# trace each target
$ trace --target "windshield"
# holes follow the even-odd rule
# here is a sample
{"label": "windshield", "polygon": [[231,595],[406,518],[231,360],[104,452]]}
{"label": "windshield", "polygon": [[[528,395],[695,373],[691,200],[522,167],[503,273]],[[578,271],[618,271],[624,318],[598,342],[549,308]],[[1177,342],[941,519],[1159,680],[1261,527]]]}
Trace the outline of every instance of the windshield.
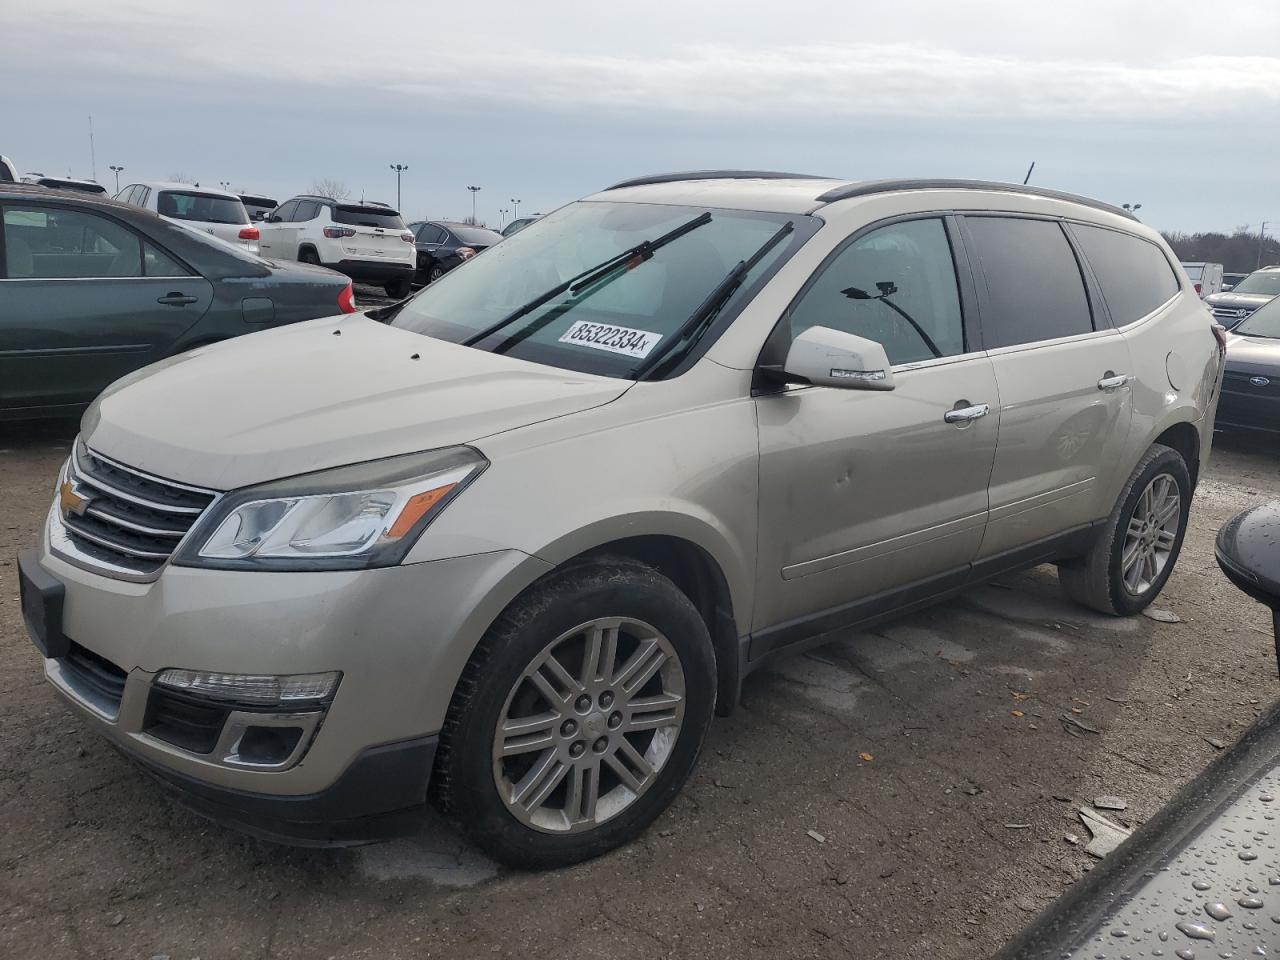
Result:
{"label": "windshield", "polygon": [[1280,295],[1280,271],[1272,271],[1268,272],[1256,272],[1248,276],[1233,288],[1232,293],[1252,294],[1270,296]]}
{"label": "windshield", "polygon": [[451,232],[465,243],[482,246],[489,246],[503,239],[501,235],[487,229],[468,226],[450,226]]}
{"label": "windshield", "polygon": [[1204,269],[1203,265],[1199,264],[1183,264],[1184,269],[1190,279],[1194,282],[1201,279]]}
{"label": "windshield", "polygon": [[243,204],[239,199],[195,192],[166,190],[159,193],[157,199],[157,210],[161,215],[177,219],[200,222],[227,224],[249,224],[249,218]]}
{"label": "windshield", "polygon": [[1274,299],[1258,309],[1248,318],[1234,328],[1233,333],[1248,336],[1256,336],[1270,338],[1280,338],[1280,299]]}
{"label": "windshield", "polygon": [[795,230],[761,259],[727,303],[707,335],[713,338],[759,287],[821,224],[808,216],[664,205],[585,201],[569,205],[537,221],[426,287],[397,314],[390,325],[452,342],[466,342],[565,282],[646,241],[653,241],[708,211],[711,219],[657,249],[648,259],[636,257],[598,282],[570,287],[474,346],[569,370],[632,378],[663,339],[675,335],[733,268],[759,250],[785,223],[794,222]]}
{"label": "windshield", "polygon": [[388,230],[405,231],[405,225],[399,213],[389,207],[353,205],[339,205],[334,208],[333,222],[346,225],[382,228]]}

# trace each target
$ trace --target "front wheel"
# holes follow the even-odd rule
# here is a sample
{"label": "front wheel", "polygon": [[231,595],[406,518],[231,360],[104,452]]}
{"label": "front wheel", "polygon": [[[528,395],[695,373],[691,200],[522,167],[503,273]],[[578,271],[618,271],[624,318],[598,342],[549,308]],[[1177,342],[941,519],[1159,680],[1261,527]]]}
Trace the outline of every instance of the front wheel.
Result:
{"label": "front wheel", "polygon": [[1193,492],[1187,466],[1179,452],[1157,443],[1144,456],[1131,475],[1117,503],[1088,552],[1082,557],[1058,564],[1059,581],[1066,595],[1080,604],[1105,613],[1123,616],[1139,613],[1155,599],[1170,576],[1181,549]]}
{"label": "front wheel", "polygon": [[716,670],[708,630],[694,605],[670,580],[648,567],[621,558],[568,570],[534,587],[499,618],[467,666],[442,732],[434,781],[437,801],[491,857],[524,868],[558,867],[594,857],[634,838],[669,804],[691,773],[714,708]]}

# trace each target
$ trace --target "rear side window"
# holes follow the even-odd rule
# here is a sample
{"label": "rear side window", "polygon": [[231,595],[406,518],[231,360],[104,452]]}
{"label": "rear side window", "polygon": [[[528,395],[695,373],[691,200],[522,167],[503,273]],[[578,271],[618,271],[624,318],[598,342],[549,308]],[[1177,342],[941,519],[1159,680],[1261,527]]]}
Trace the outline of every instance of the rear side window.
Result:
{"label": "rear side window", "polygon": [[389,208],[358,205],[336,205],[334,209],[333,222],[341,224],[357,226],[378,227],[390,230],[402,231],[406,229],[403,221],[399,213]]}
{"label": "rear side window", "polygon": [[1059,222],[1010,217],[969,217],[965,219],[985,281],[987,294],[982,320],[985,345],[990,349],[1055,339],[1090,332],[1094,329],[1089,302],[1079,264]]}
{"label": "rear side window", "polygon": [[190,221],[227,224],[246,224],[250,222],[244,207],[239,198],[230,198],[195,192],[166,190],[159,193],[157,203],[159,213],[164,216]]}
{"label": "rear side window", "polygon": [[878,229],[854,241],[823,268],[789,313],[791,339],[813,326],[824,326],[880,342],[893,365],[961,354],[965,351],[961,308],[952,253],[943,221],[932,218],[892,224]]}
{"label": "rear side window", "polygon": [[443,243],[448,233],[442,228],[431,224],[425,224],[418,233],[417,239],[421,242],[438,244]]}
{"label": "rear side window", "polygon": [[291,222],[294,213],[297,209],[299,201],[291,200],[278,208],[269,216],[269,220],[281,222]]}
{"label": "rear side window", "polygon": [[[1172,267],[1161,249],[1154,244],[1135,236],[1110,229],[1073,223],[1071,227],[1097,280],[1115,326],[1123,326],[1136,321],[1151,313],[1175,295],[1180,287]],[[1187,268],[1189,273],[1194,270],[1193,282],[1201,278],[1203,266]]]}
{"label": "rear side window", "polygon": [[293,220],[297,222],[302,222],[309,221],[315,218],[319,212],[320,204],[314,201],[300,201],[293,215]]}
{"label": "rear side window", "polygon": [[137,236],[119,224],[95,215],[65,208],[6,205],[3,216],[5,247],[6,276],[15,279],[111,278],[141,276],[141,244]]}
{"label": "rear side window", "polygon": [[[1183,267],[1188,276],[1193,282],[1201,279],[1205,269],[1202,265],[1184,264]],[[1076,231],[1083,247],[1085,241],[1085,237],[1081,230],[1083,229],[1077,226]],[[1094,267],[1095,276],[1099,273],[1096,264]],[[1093,266],[1093,257],[1087,255]],[[1107,296],[1109,303],[1111,298]]]}
{"label": "rear side window", "polygon": [[146,277],[177,277],[188,276],[189,272],[166,253],[145,240],[143,246],[143,256]]}

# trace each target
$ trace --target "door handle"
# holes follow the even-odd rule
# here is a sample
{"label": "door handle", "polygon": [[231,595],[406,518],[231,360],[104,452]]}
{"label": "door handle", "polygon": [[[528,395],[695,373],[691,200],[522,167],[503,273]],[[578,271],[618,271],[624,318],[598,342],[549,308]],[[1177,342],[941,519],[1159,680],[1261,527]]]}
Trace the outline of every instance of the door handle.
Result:
{"label": "door handle", "polygon": [[991,409],[987,403],[979,403],[946,411],[944,415],[944,422],[951,424],[965,424],[976,420],[987,415]]}
{"label": "door handle", "polygon": [[1132,383],[1136,378],[1132,375],[1115,375],[1109,370],[1108,374],[1098,381],[1097,388],[1104,391],[1112,391]]}
{"label": "door handle", "polygon": [[186,295],[176,292],[171,292],[157,299],[157,303],[174,306],[183,306],[198,302],[198,297],[194,296]]}

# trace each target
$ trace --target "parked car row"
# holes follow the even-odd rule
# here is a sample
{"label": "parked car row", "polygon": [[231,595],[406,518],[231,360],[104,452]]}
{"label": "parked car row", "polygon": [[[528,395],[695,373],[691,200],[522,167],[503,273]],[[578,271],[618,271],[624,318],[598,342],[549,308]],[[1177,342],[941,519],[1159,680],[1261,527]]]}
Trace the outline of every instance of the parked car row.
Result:
{"label": "parked car row", "polygon": [[1206,299],[1216,319],[1229,329],[1235,327],[1260,307],[1280,294],[1280,266],[1268,266],[1246,276],[1229,291],[1221,292]]}
{"label": "parked car row", "polygon": [[[645,178],[619,184],[542,218],[415,297],[364,315],[301,324],[188,354],[116,383],[87,410],[37,547],[18,558],[23,611],[49,683],[94,727],[203,812],[262,835],[310,843],[348,843],[411,827],[430,796],[494,857],[526,867],[558,866],[598,855],[635,837],[668,806],[692,772],[713,715],[734,709],[745,675],[787,655],[1021,567],[1055,562],[1066,594],[1111,616],[1144,610],[1172,574],[1211,439],[1226,340],[1161,236],[1118,208],[1036,187],[957,181],[843,181],[775,174],[722,172]],[[276,222],[328,263],[402,244],[393,210],[302,198]],[[249,255],[110,201],[82,201],[117,226],[93,271],[116,270],[124,253],[213,249],[234,275],[208,284],[247,295]],[[0,194],[5,216],[34,230],[68,199]],[[196,277],[165,276],[142,297],[207,296]]]}
{"label": "parked car row", "polygon": [[356,309],[350,279],[330,271],[264,260],[215,237],[180,226],[147,209],[85,194],[5,181],[0,190],[0,420],[74,414],[113,381],[144,366],[239,334]]}

